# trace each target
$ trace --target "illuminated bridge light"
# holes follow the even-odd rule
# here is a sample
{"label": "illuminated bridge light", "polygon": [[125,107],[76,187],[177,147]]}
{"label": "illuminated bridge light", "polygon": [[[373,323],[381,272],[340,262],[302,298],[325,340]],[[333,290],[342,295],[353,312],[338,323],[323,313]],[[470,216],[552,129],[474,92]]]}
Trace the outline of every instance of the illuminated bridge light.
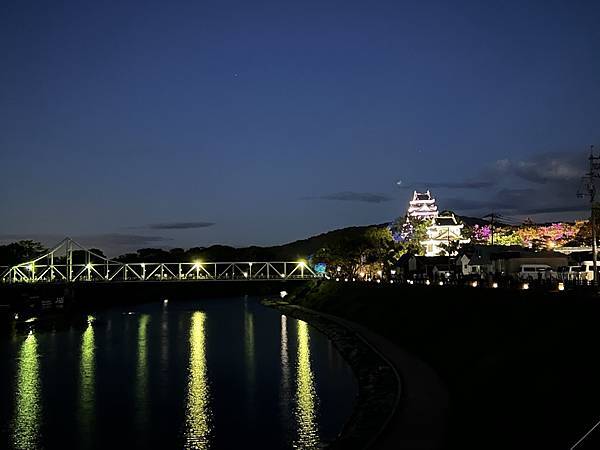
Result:
{"label": "illuminated bridge light", "polygon": [[26,450],[39,448],[40,438],[41,407],[40,376],[37,342],[35,335],[31,332],[24,341],[19,352],[18,369],[16,383],[16,397],[14,419],[12,430],[12,443],[15,449],[21,449]]}
{"label": "illuminated bridge light", "polygon": [[206,315],[202,312],[195,312],[192,316],[192,322],[190,330],[190,355],[186,409],[185,430],[184,436],[186,449],[204,450],[210,448],[212,427],[212,415],[210,409],[210,396],[207,372],[206,349],[206,334],[205,325]]}
{"label": "illuminated bridge light", "polygon": [[307,322],[298,321],[298,340],[296,394],[296,405],[295,416],[297,424],[297,439],[292,446],[297,449],[316,449],[320,447],[317,419],[317,397],[314,382],[314,375],[311,367],[310,354],[310,344],[308,328]]}

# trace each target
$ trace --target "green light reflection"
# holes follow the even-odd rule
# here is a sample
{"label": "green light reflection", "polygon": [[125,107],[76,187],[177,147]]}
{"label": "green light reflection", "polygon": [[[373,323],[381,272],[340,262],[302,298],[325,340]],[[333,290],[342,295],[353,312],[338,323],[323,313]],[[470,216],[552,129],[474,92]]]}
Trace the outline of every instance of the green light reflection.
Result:
{"label": "green light reflection", "polygon": [[31,332],[21,345],[19,355],[16,382],[16,396],[14,420],[12,428],[13,433],[12,442],[15,449],[39,449],[40,438],[41,406],[41,390],[38,347],[36,336]]}
{"label": "green light reflection", "polygon": [[318,399],[316,393],[314,382],[314,375],[311,367],[310,354],[310,343],[308,325],[304,322],[299,320],[297,323],[298,343],[297,359],[296,404],[295,414],[297,425],[297,438],[293,444],[294,448],[299,449],[315,449],[319,448],[319,433],[317,421],[317,405]]}
{"label": "green light reflection", "polygon": [[138,350],[137,355],[136,384],[136,420],[138,429],[144,429],[147,420],[148,406],[148,397],[147,388],[148,384],[147,341],[147,330],[149,319],[149,314],[144,314],[139,317],[138,332]]}
{"label": "green light reflection", "polygon": [[185,448],[203,450],[209,448],[211,442],[212,424],[212,414],[210,408],[210,396],[207,372],[206,349],[206,332],[205,325],[206,315],[202,312],[195,312],[192,316],[192,321],[190,331],[190,355],[186,409],[185,432],[184,431]]}

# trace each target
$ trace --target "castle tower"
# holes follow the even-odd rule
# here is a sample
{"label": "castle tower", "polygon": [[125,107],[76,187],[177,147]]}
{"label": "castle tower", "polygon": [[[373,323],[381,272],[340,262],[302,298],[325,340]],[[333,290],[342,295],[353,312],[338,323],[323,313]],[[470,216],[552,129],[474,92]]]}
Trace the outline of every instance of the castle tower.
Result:
{"label": "castle tower", "polygon": [[413,198],[410,202],[407,214],[408,218],[416,218],[422,220],[427,220],[436,218],[438,215],[438,209],[435,203],[435,198],[433,198],[429,190],[424,193],[414,191]]}

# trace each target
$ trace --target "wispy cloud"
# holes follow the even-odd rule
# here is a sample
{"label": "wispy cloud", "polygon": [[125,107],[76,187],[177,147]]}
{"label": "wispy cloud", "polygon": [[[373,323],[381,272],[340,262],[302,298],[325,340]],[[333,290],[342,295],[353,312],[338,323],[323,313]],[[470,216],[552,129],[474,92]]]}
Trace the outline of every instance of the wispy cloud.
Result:
{"label": "wispy cloud", "polygon": [[118,246],[131,247],[149,245],[153,245],[157,243],[164,243],[169,241],[172,239],[161,236],[153,236],[137,234],[106,233],[108,234],[100,234],[76,236],[73,238],[85,246],[101,246],[114,247]]}
{"label": "wispy cloud", "polygon": [[493,212],[517,216],[531,215],[555,213],[560,214],[583,212],[587,211],[589,207],[584,200],[579,200],[569,191],[565,194],[552,193],[545,189],[505,189],[495,192],[486,199],[454,198],[445,198],[444,203],[450,209],[460,212],[466,212],[477,215]]}
{"label": "wispy cloud", "polygon": [[580,179],[584,172],[586,159],[585,154],[581,152],[575,153],[542,153],[535,155],[528,159],[524,160],[517,160],[505,159],[497,160],[492,166],[491,171],[498,175],[512,175],[523,180],[537,184],[557,183],[573,181]]}
{"label": "wispy cloud", "polygon": [[[534,216],[538,214],[554,214],[573,217],[578,213],[588,210],[585,201],[578,200],[575,195],[580,185],[581,176],[586,172],[586,152],[555,152],[553,153],[537,153],[525,158],[500,159],[492,162],[482,169],[470,174],[470,178],[464,181],[440,181],[399,184],[400,187],[415,187],[423,189],[441,190],[434,193],[440,202],[440,207],[475,215],[487,214],[491,211],[514,216]],[[464,190],[464,196],[452,195],[444,196],[444,189],[451,190]]]}
{"label": "wispy cloud", "polygon": [[317,200],[340,201],[352,202],[375,203],[381,203],[393,200],[393,198],[383,194],[373,193],[357,192],[345,191],[341,192],[328,194],[317,196],[302,197],[303,200]]}
{"label": "wispy cloud", "polygon": [[417,188],[430,189],[471,189],[475,190],[480,189],[490,188],[496,185],[496,181],[465,181],[451,182],[453,181],[441,182],[438,181],[434,182],[422,182],[396,183],[400,188],[417,189]]}
{"label": "wispy cloud", "polygon": [[212,222],[172,222],[170,223],[160,223],[147,225],[145,228],[156,230],[174,230],[195,229],[211,227],[216,224]]}

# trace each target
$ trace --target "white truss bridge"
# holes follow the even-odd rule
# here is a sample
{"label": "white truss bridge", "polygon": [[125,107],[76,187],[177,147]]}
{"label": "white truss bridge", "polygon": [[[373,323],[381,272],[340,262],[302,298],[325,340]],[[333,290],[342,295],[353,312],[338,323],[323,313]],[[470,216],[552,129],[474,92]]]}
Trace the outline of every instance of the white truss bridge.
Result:
{"label": "white truss bridge", "polygon": [[303,261],[261,262],[205,262],[201,261],[187,262],[140,262],[126,263],[107,258],[90,251],[69,238],[66,238],[45,254],[33,260],[10,267],[2,272],[0,281],[4,283],[36,283],[81,282],[165,281],[270,280],[311,279],[320,277]]}

